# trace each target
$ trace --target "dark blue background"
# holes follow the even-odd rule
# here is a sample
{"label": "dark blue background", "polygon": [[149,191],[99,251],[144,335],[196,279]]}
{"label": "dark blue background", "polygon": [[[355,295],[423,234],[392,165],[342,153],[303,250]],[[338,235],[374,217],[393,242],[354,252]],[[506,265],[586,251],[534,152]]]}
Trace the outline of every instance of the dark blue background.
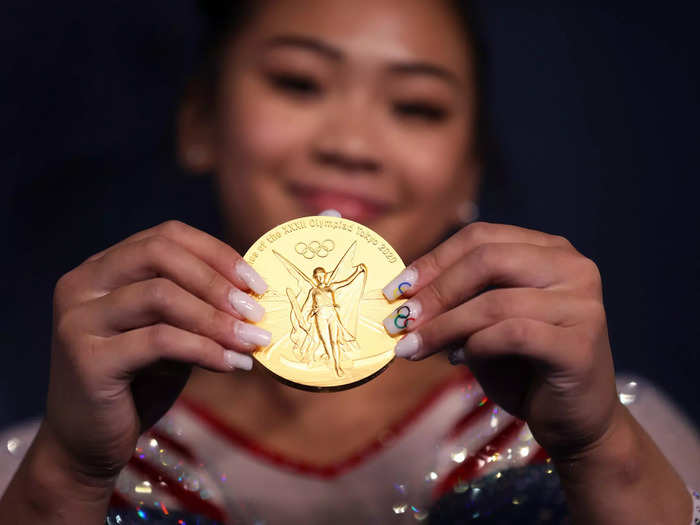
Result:
{"label": "dark blue background", "polygon": [[[698,335],[698,222],[694,180],[698,170],[698,89],[695,20],[687,9],[657,2],[657,9],[621,4],[568,6],[533,1],[526,7],[511,7],[504,1],[480,2],[489,53],[490,115],[500,145],[505,181],[486,189],[482,216],[564,235],[601,267],[612,344],[617,368],[645,375],[667,390],[696,422],[700,420],[696,382]],[[191,66],[199,23],[193,3],[187,0],[71,2],[4,0],[0,15],[0,49],[3,68],[0,96],[1,224],[5,225],[0,304],[0,426],[42,411],[48,374],[52,288],[57,278],[93,253],[134,232],[173,217],[217,233],[218,227],[207,180],[183,176],[174,164],[172,149],[173,112],[187,71]]]}

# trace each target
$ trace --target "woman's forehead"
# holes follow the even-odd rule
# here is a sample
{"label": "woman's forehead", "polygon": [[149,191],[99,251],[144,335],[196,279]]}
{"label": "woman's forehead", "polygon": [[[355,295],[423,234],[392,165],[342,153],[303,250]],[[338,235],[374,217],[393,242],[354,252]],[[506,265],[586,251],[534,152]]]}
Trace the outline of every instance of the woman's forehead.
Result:
{"label": "woman's forehead", "polygon": [[432,63],[452,71],[460,77],[466,77],[467,73],[469,51],[463,30],[457,15],[445,0],[276,0],[263,4],[244,32],[244,36],[258,43],[281,36],[299,36],[320,41],[338,52],[340,57],[349,61],[396,62],[418,62]]}

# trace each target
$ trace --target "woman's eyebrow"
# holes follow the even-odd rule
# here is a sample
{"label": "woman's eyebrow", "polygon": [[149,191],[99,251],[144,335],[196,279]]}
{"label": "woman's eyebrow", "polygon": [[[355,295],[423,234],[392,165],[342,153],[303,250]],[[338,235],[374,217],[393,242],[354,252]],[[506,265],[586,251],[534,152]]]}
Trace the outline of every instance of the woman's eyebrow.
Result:
{"label": "woman's eyebrow", "polygon": [[462,82],[457,75],[448,69],[433,63],[427,62],[402,62],[391,64],[388,68],[390,72],[402,75],[426,75],[443,80],[456,87],[462,88]]}
{"label": "woman's eyebrow", "polygon": [[[263,48],[270,49],[284,47],[300,48],[320,54],[335,61],[340,61],[346,58],[345,53],[338,48],[322,40],[309,36],[294,34],[276,35],[264,41]],[[462,88],[462,82],[457,75],[448,69],[430,62],[416,61],[391,63],[387,70],[400,75],[425,75],[441,79],[458,88]]]}
{"label": "woman's eyebrow", "polygon": [[290,34],[276,36],[269,39],[264,42],[264,48],[293,47],[300,48],[316,52],[336,61],[344,59],[344,54],[338,49],[321,40],[312,37]]}

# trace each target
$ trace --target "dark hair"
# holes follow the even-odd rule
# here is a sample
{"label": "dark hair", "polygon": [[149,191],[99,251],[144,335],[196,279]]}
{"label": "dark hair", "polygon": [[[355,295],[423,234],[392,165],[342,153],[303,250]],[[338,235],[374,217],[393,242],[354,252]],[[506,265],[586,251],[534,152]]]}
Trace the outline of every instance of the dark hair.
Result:
{"label": "dark hair", "polygon": [[200,98],[206,104],[211,105],[216,98],[216,85],[219,78],[223,51],[227,42],[240,31],[250,19],[257,7],[256,2],[232,0],[197,0],[198,8],[203,15],[203,27],[197,53],[197,59],[192,80],[186,87],[186,95]]}
{"label": "dark hair", "polygon": [[[260,6],[261,2],[225,0],[197,0],[199,8],[205,17],[205,27],[200,49],[199,67],[195,77],[200,81],[194,82],[194,89],[207,100],[214,100],[216,95],[215,88],[220,71],[221,57],[225,43],[232,37],[236,35]],[[471,0],[447,0],[458,17],[471,51],[474,74],[474,83],[476,103],[475,110],[475,142],[476,154],[482,164],[489,163],[495,150],[484,110],[485,106],[486,90],[484,85],[486,56],[475,2]]]}

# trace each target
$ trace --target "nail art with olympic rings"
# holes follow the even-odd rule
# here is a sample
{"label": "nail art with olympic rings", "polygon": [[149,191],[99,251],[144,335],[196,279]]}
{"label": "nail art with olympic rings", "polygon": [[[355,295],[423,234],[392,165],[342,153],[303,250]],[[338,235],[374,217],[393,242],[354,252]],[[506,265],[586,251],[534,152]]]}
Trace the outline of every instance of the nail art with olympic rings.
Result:
{"label": "nail art with olympic rings", "polygon": [[419,302],[415,300],[409,300],[397,308],[388,316],[383,320],[383,324],[388,333],[392,335],[395,335],[404,331],[409,328],[411,323],[414,323],[421,313],[421,306]]}
{"label": "nail art with olympic rings", "polygon": [[401,296],[409,289],[416,284],[418,276],[417,270],[410,266],[406,268],[383,288],[383,294],[389,301],[393,301]]}

